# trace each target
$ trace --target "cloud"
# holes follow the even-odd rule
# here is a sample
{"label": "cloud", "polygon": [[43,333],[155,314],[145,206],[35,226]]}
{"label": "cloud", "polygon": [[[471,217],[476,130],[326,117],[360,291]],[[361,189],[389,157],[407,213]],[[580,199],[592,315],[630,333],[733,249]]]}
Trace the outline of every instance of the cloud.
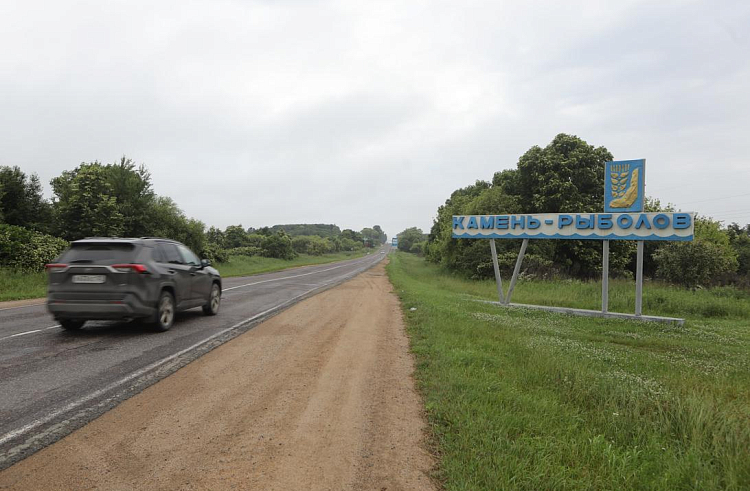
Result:
{"label": "cloud", "polygon": [[[513,165],[531,145],[544,145],[560,132],[574,133],[595,145],[606,145],[617,158],[647,158],[647,185],[663,199],[689,208],[691,201],[739,194],[750,175],[745,156],[749,154],[750,66],[748,62],[750,7],[742,1],[600,2],[316,2],[47,2],[4,3],[0,8],[0,42],[8,48],[0,55],[0,165],[18,165],[46,181],[85,160],[113,161],[124,154],[149,166],[157,192],[170,196],[189,214],[211,225],[261,226],[284,222],[331,222],[357,229],[379,223],[391,235],[413,225],[429,230],[433,214],[452,191]],[[750,198],[700,202],[701,211],[750,222]]]}

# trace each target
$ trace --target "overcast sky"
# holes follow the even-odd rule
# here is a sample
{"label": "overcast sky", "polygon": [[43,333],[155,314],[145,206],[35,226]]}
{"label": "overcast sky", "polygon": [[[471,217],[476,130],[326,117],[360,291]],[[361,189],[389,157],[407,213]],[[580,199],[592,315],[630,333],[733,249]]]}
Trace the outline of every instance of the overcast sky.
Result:
{"label": "overcast sky", "polygon": [[412,225],[428,231],[438,208],[453,190],[517,165],[518,158],[533,145],[545,146],[559,132],[575,134],[595,146],[606,146],[617,159],[647,158],[647,194],[728,222],[750,223],[750,1],[461,1],[185,1],[165,2],[103,1],[84,2],[0,1],[0,165],[17,165],[47,182],[64,170],[95,159],[109,164],[125,154],[150,169],[156,193],[172,197],[187,214],[214,226],[325,222],[356,230],[379,223],[390,236]]}

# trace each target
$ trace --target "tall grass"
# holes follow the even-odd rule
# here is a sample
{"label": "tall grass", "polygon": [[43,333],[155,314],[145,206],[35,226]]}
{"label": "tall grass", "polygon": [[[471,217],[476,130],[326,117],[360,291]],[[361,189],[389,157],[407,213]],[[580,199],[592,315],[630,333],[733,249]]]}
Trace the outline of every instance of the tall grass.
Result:
{"label": "tall grass", "polygon": [[[496,296],[494,282],[474,282],[452,277],[414,256],[396,253],[387,269],[403,306],[413,350],[417,358],[417,379],[424,396],[432,434],[442,462],[438,476],[448,489],[750,489],[750,329],[746,314],[750,309],[750,299],[744,292],[728,290],[690,292],[652,283],[646,291],[652,300],[644,305],[655,315],[685,315],[689,320],[682,326],[568,316],[546,312],[504,308],[478,301]],[[515,301],[598,309],[598,284],[531,281],[518,284]],[[612,287],[614,305],[625,311],[632,300],[632,284],[616,282]]]}
{"label": "tall grass", "polygon": [[45,273],[27,273],[8,268],[0,268],[0,301],[5,301],[44,297],[46,294],[47,278]]}

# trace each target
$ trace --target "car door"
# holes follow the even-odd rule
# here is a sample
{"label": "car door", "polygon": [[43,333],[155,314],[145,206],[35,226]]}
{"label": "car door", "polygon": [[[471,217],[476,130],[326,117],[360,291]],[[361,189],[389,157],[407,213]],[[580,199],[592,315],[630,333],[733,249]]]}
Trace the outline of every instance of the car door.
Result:
{"label": "car door", "polygon": [[177,247],[181,254],[186,265],[190,266],[191,284],[191,297],[193,301],[202,304],[207,302],[209,297],[212,280],[208,271],[201,266],[200,259],[189,249],[185,246],[180,244]]}
{"label": "car door", "polygon": [[191,271],[191,266],[185,264],[181,254],[175,244],[167,242],[161,242],[157,244],[160,250],[164,261],[165,273],[172,279],[176,293],[176,305],[183,308],[192,301],[191,291],[192,280]]}

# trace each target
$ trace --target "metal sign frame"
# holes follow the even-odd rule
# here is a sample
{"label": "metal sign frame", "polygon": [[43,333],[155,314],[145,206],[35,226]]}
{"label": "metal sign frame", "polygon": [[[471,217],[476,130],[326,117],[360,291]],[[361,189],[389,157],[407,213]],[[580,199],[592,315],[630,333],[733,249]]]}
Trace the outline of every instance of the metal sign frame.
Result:
{"label": "metal sign frame", "polygon": [[[654,316],[644,316],[642,311],[644,240],[693,240],[694,213],[679,213],[690,216],[690,234],[681,236],[676,235],[661,237],[640,237],[626,234],[622,236],[605,236],[570,234],[565,235],[557,234],[552,235],[541,233],[534,235],[524,230],[519,232],[508,232],[511,221],[510,217],[519,217],[523,215],[509,215],[495,216],[494,225],[490,220],[491,216],[485,216],[485,220],[480,220],[483,229],[494,229],[495,225],[502,223],[501,231],[476,233],[480,226],[475,217],[471,227],[474,231],[474,235],[467,233],[455,234],[457,218],[463,227],[463,216],[453,216],[454,238],[489,238],[495,277],[500,305],[522,307],[555,311],[578,315],[613,318],[622,318],[682,324],[684,319]],[[511,304],[511,300],[528,244],[530,238],[565,239],[585,239],[602,240],[602,302],[600,311],[532,305]],[[645,197],[645,159],[607,162],[605,166],[605,213],[638,213],[642,215],[655,215],[643,213]],[[637,240],[636,256],[635,301],[635,314],[609,312],[609,240]],[[496,238],[522,238],[522,242],[511,279],[507,294],[504,294],[495,241]],[[535,220],[546,223],[547,226],[555,225],[548,215],[537,215]],[[588,220],[593,224],[596,219],[589,214]],[[521,218],[516,218],[516,223],[522,223]],[[557,221],[558,228],[562,228],[562,224]],[[568,214],[555,214],[560,215],[571,216]],[[505,220],[498,219],[503,216]],[[672,219],[674,224],[674,213]]]}

